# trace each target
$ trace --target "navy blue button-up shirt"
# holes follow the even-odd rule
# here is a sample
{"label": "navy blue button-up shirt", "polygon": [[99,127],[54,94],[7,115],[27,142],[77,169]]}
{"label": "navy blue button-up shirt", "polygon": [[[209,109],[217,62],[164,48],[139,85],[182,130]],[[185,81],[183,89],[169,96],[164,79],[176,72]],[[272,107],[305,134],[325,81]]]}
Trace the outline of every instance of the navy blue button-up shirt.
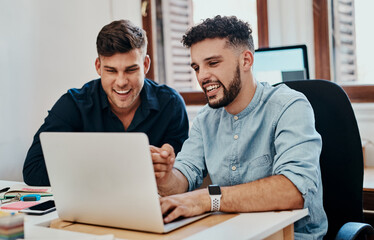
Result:
{"label": "navy blue button-up shirt", "polygon": [[123,132],[143,132],[147,134],[150,144],[160,148],[164,143],[168,143],[173,146],[176,153],[179,152],[183,143],[188,138],[188,120],[185,105],[181,96],[173,89],[165,85],[159,85],[151,80],[145,79],[144,86],[140,93],[141,103],[136,112],[132,121],[126,131],[120,119],[111,111],[107,96],[101,85],[101,78],[87,83],[80,89],[71,89],[59,99],[49,112],[44,123],[36,133],[32,144],[27,154],[23,170],[24,181],[28,184],[41,186],[50,184],[46,169],[40,142],[39,135],[42,132]]}

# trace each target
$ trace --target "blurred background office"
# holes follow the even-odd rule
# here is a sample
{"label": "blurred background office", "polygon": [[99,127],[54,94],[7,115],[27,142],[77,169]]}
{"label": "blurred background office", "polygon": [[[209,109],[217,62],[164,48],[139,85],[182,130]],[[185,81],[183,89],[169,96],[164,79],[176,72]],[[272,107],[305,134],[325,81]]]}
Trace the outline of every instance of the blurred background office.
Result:
{"label": "blurred background office", "polygon": [[[98,77],[93,64],[96,57],[96,37],[101,28],[113,20],[128,19],[147,30],[150,44],[149,50],[152,60],[152,68],[148,76],[155,81],[169,85],[188,96],[190,91],[200,91],[189,64],[189,51],[181,47],[180,38],[188,27],[204,19],[218,14],[225,15],[235,15],[251,24],[256,47],[276,47],[303,44],[307,46],[310,78],[321,78],[331,80],[343,85],[350,92],[361,132],[361,136],[366,145],[366,164],[374,166],[374,87],[369,85],[374,83],[374,70],[369,64],[374,51],[370,43],[370,17],[369,9],[373,9],[371,1],[336,0],[212,0],[18,0],[0,0],[0,121],[0,179],[22,181],[22,165],[33,136],[45,118],[48,111],[61,95],[71,88],[79,88],[86,82]],[[192,118],[197,108],[189,105],[189,113]]]}

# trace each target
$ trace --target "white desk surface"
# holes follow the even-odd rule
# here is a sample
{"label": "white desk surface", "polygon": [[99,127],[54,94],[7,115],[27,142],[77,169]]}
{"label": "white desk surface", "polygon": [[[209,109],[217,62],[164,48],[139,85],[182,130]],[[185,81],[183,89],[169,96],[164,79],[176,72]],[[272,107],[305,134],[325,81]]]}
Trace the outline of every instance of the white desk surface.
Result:
{"label": "white desk surface", "polygon": [[[188,240],[203,239],[212,239],[216,240],[223,239],[262,239],[267,237],[289,225],[309,214],[307,209],[300,210],[273,212],[244,213],[208,229],[200,232],[187,238]],[[84,239],[109,240],[116,239],[111,235],[105,235],[101,236],[48,228],[50,222],[53,220],[58,218],[58,213],[55,211],[48,214],[40,216],[25,216],[25,239],[47,239],[53,237],[53,239]],[[11,186],[17,184],[22,184],[22,182],[6,181],[0,180],[0,189],[4,187]]]}

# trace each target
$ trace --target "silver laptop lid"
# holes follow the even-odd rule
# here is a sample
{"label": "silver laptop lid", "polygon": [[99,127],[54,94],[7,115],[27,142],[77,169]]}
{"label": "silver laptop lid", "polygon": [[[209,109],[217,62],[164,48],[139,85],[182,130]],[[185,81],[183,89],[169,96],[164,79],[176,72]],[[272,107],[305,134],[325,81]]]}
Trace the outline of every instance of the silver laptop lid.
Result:
{"label": "silver laptop lid", "polygon": [[115,227],[163,233],[164,226],[157,192],[157,188],[149,148],[148,137],[143,133],[94,133],[42,132],[40,138],[48,173],[59,217],[65,220]]}

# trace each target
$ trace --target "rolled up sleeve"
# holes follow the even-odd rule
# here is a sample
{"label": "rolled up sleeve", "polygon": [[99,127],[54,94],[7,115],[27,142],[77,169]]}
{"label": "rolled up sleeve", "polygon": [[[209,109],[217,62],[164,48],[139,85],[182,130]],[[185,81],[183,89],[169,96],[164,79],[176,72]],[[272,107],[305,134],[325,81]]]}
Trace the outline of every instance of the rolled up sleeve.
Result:
{"label": "rolled up sleeve", "polygon": [[204,158],[204,147],[202,135],[199,126],[200,126],[198,118],[195,118],[192,125],[189,138],[184,142],[181,152],[177,155],[176,160],[174,166],[177,169],[187,178],[189,185],[188,191],[191,191],[199,187],[202,183],[204,178],[207,174],[207,170]]}
{"label": "rolled up sleeve", "polygon": [[312,107],[305,97],[301,96],[291,100],[282,110],[275,127],[275,145],[276,153],[274,160],[273,175],[285,175],[298,189],[304,198],[304,209],[313,205],[312,202],[320,188],[321,180],[320,174],[319,157],[321,152],[322,144],[321,137],[315,129],[314,115]]}

